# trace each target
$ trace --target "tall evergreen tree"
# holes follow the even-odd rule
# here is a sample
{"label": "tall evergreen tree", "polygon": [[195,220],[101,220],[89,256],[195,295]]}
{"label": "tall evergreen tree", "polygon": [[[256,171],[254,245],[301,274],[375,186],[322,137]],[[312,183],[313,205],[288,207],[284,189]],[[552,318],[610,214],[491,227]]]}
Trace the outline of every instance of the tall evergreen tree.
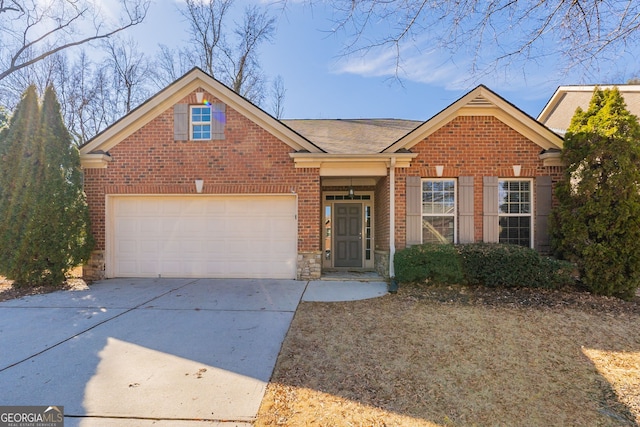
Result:
{"label": "tall evergreen tree", "polygon": [[0,273],[13,279],[23,276],[24,266],[28,259],[25,248],[21,243],[30,217],[34,199],[33,190],[36,184],[35,169],[37,159],[36,150],[36,143],[40,121],[40,114],[36,89],[33,84],[25,91],[10,120],[9,126],[0,132]]}
{"label": "tall evergreen tree", "polygon": [[554,247],[559,254],[577,264],[584,284],[594,293],[621,297],[627,299],[633,297],[640,284],[640,128],[637,117],[629,113],[622,97],[617,89],[603,90],[596,89],[587,111],[578,109],[565,136],[563,156],[567,168],[555,191],[559,202],[552,215],[552,234]]}
{"label": "tall evergreen tree", "polygon": [[[82,189],[82,179],[78,149],[74,145],[70,134],[63,123],[60,107],[52,87],[48,87],[44,95],[42,109],[38,111],[35,90],[30,88],[27,93],[33,92],[37,114],[36,126],[29,134],[29,141],[22,139],[22,146],[30,146],[29,155],[17,159],[16,164],[24,173],[26,178],[18,196],[24,212],[18,234],[11,223],[0,229],[0,238],[11,252],[1,254],[11,261],[5,266],[0,263],[1,272],[16,281],[20,285],[62,284],[67,271],[86,260],[91,249],[92,242],[89,232],[88,210]],[[14,124],[12,120],[7,133],[12,131]],[[18,140],[14,145],[21,145]]]}

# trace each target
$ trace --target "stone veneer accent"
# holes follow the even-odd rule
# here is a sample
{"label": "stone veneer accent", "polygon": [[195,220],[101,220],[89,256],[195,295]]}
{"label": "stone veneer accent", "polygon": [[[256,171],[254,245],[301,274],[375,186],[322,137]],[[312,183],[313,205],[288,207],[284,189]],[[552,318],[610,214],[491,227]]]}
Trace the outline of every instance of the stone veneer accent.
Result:
{"label": "stone veneer accent", "polygon": [[104,250],[94,250],[91,254],[89,259],[85,265],[83,265],[83,279],[90,281],[101,280],[105,278],[105,269]]}
{"label": "stone veneer accent", "polygon": [[374,258],[375,268],[376,272],[385,279],[389,279],[389,251],[384,251],[376,250],[374,253],[375,260]]}
{"label": "stone veneer accent", "polygon": [[[322,252],[305,252],[298,254],[297,263],[297,269],[296,280],[316,280],[321,278]],[[92,281],[105,279],[105,270],[104,251],[98,250],[92,252],[89,261],[83,267],[83,279]],[[388,253],[387,258],[388,261]]]}
{"label": "stone veneer accent", "polygon": [[297,271],[296,280],[315,280],[320,279],[321,275],[322,257],[322,251],[315,252],[299,252],[297,260]]}

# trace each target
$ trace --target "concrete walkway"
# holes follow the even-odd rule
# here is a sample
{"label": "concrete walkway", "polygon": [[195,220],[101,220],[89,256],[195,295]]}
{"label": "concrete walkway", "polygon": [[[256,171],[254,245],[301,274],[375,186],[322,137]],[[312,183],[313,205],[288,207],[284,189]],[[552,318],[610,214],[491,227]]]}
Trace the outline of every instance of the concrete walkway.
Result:
{"label": "concrete walkway", "polygon": [[249,426],[256,415],[283,341],[299,301],[340,301],[376,297],[386,293],[386,283],[336,282],[309,282],[286,280],[158,279],[113,279],[93,284],[89,290],[38,295],[0,303],[0,405],[64,405],[65,426],[104,427],[145,426]]}

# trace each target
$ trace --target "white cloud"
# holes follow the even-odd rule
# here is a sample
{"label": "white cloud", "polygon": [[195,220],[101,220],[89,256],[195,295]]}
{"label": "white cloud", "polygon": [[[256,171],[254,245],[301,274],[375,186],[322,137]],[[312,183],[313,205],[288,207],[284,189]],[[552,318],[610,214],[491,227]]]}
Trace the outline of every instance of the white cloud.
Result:
{"label": "white cloud", "polygon": [[454,63],[449,59],[433,51],[420,51],[416,49],[410,49],[402,48],[398,51],[392,47],[373,49],[362,55],[353,55],[339,61],[333,71],[338,74],[353,74],[365,77],[394,77],[415,82],[444,86],[448,89],[458,89],[456,82],[469,75],[463,71],[464,67]]}
{"label": "white cloud", "polygon": [[453,57],[449,52],[435,49],[422,50],[416,47],[405,47],[398,51],[391,47],[370,50],[365,54],[351,56],[338,61],[332,72],[339,74],[352,74],[364,77],[387,77],[442,87],[450,91],[467,91],[481,83],[500,93],[526,92],[533,89],[530,95],[531,99],[543,96],[552,89],[558,76],[553,67],[542,67],[538,64],[528,64],[524,62],[502,67],[487,67],[482,72],[482,68],[475,74],[471,73],[473,59],[462,53]]}

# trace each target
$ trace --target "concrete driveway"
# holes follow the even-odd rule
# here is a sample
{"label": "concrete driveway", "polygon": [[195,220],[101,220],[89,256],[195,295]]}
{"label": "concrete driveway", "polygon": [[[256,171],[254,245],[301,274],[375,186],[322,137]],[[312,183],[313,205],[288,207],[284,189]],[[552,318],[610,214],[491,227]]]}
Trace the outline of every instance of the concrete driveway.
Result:
{"label": "concrete driveway", "polygon": [[38,295],[0,303],[0,405],[64,405],[65,426],[242,426],[249,425],[256,415],[292,317],[308,283],[289,280],[139,279],[113,279],[92,285],[89,290]]}

